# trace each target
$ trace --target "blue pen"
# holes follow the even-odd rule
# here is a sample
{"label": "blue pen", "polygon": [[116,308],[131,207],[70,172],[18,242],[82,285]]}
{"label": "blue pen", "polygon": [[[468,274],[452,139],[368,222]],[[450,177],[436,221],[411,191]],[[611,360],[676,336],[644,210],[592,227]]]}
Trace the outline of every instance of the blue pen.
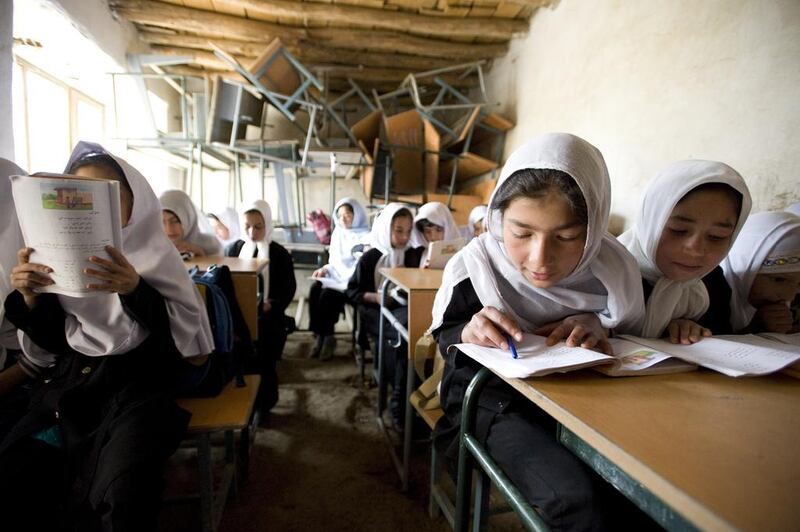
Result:
{"label": "blue pen", "polygon": [[512,355],[513,359],[518,359],[518,354],[512,339],[510,335],[506,335],[506,338]]}

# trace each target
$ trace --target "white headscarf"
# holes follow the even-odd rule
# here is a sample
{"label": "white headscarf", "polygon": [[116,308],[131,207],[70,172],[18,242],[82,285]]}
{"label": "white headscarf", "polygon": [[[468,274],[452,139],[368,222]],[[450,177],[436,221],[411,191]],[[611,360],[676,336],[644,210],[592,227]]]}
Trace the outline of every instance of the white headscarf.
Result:
{"label": "white headscarf", "polygon": [[800,202],[798,202],[791,205],[784,210],[797,216],[800,216]]}
{"label": "white headscarf", "polygon": [[753,282],[759,273],[783,273],[800,271],[800,218],[788,212],[762,212],[750,216],[744,225],[736,242],[730,250],[722,265],[725,277],[732,290],[731,303],[731,324],[734,332],[742,330],[751,322],[756,310],[748,301]]}
{"label": "white headscarf", "polygon": [[[122,228],[123,247],[122,252],[143,279],[162,295],[170,321],[170,328],[176,347],[184,357],[208,354],[213,350],[213,341],[204,303],[192,282],[176,249],[163,232],[161,217],[161,205],[144,177],[124,160],[113,156],[97,143],[79,142],[73,150],[65,171],[69,171],[75,163],[93,155],[111,155],[123,171],[133,195],[133,207],[128,225]],[[61,295],[57,296],[66,314],[65,330],[68,343],[74,350],[89,356],[102,356],[126,353],[137,347],[150,332],[126,313],[117,294],[101,294],[90,298],[77,298]]]}
{"label": "white headscarf", "polygon": [[733,244],[750,211],[751,199],[747,186],[740,174],[724,163],[700,160],[687,160],[673,163],[662,169],[648,186],[634,226],[618,238],[636,258],[643,278],[654,285],[646,306],[646,315],[642,333],[643,337],[660,337],[671,321],[678,318],[699,319],[709,308],[709,296],[701,279],[707,272],[690,281],[678,282],[666,278],[656,265],[655,260],[657,248],[664,228],[674,208],[687,194],[698,186],[713,183],[726,184],[741,194],[742,204],[737,223],[730,239]]}
{"label": "white headscarf", "polygon": [[[15,175],[27,175],[27,173],[14,163],[5,159],[0,158],[0,264],[9,276],[12,269],[17,265],[17,252],[24,247],[24,242],[16,213],[11,190],[11,182],[8,176]],[[7,294],[2,294],[3,302]],[[0,308],[0,316],[4,312]]]}
{"label": "white headscarf", "polygon": [[475,223],[479,221],[484,220],[488,211],[488,207],[485,205],[478,205],[471,210],[468,218],[468,222],[471,230]]}
{"label": "white headscarf", "polygon": [[241,239],[241,230],[239,220],[239,216],[235,209],[228,207],[214,214],[217,218],[229,231],[229,236],[226,240],[219,239],[223,246],[224,247],[237,240]]}
{"label": "white headscarf", "polygon": [[406,250],[410,247],[410,241],[402,248],[393,248],[391,242],[391,226],[392,220],[396,213],[403,209],[409,210],[407,206],[401,203],[393,202],[385,206],[378,215],[373,224],[369,239],[371,246],[380,250],[382,254],[375,267],[374,276],[375,286],[378,290],[383,276],[379,273],[381,268],[402,267],[404,264]]}
{"label": "white headscarf", "polygon": [[426,220],[444,229],[444,240],[454,240],[462,237],[457,225],[448,207],[444,204],[440,202],[429,202],[420,207],[414,219],[414,226],[412,232],[411,247],[427,247],[428,242],[423,233],[417,229],[416,225],[418,221]]}
{"label": "white headscarf", "polygon": [[205,216],[186,193],[180,190],[167,190],[159,198],[162,209],[170,211],[176,215],[182,224],[183,232],[183,240],[198,246],[208,255],[219,255],[222,250],[221,244],[213,234],[212,230]]}
{"label": "white headscarf", "polygon": [[[263,200],[256,200],[241,207],[241,226],[245,228],[245,214],[249,211],[257,211],[262,215],[265,227],[264,238],[258,241],[253,241],[245,230],[242,234],[244,241],[239,253],[239,258],[254,258],[254,252],[257,250],[256,258],[269,260],[269,249],[272,238],[273,229],[271,211],[269,204]],[[260,274],[263,282],[263,292],[265,300],[268,297],[270,284],[269,283],[269,266],[263,268]]]}
{"label": "white headscarf", "polygon": [[[469,278],[482,305],[496,307],[514,319],[524,331],[531,332],[539,326],[578,313],[596,313],[605,328],[620,328],[624,332],[638,333],[644,309],[641,281],[636,263],[627,251],[605,230],[610,208],[610,181],[602,155],[594,146],[576,136],[563,133],[552,133],[536,137],[516,150],[506,163],[490,200],[486,221],[489,231],[474,239],[445,266],[443,281],[434,301],[431,331],[439,327],[456,285],[465,279]],[[502,243],[502,212],[493,204],[496,193],[511,175],[523,169],[553,169],[567,173],[575,180],[585,199],[588,217],[586,242],[581,260],[571,274],[551,288],[538,288],[531,284],[510,260]]]}
{"label": "white headscarf", "polygon": [[329,249],[329,260],[326,270],[331,277],[346,282],[354,272],[357,261],[352,255],[351,251],[354,246],[363,243],[370,230],[368,217],[362,205],[355,198],[347,197],[337,201],[333,211],[334,223],[338,220],[337,213],[340,207],[345,204],[351,206],[353,211],[353,221],[349,229],[335,224],[331,237]]}

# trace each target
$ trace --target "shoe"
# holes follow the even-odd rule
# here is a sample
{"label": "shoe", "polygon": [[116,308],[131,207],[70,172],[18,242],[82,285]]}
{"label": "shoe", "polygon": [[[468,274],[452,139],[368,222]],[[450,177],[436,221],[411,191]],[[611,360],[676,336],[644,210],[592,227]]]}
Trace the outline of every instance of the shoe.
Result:
{"label": "shoe", "polygon": [[333,336],[326,336],[319,356],[320,360],[329,360],[333,358],[336,346],[336,338]]}
{"label": "shoe", "polygon": [[320,354],[323,347],[324,339],[325,341],[325,336],[319,334],[316,338],[315,344],[310,354],[310,358],[314,359],[315,358],[320,358]]}

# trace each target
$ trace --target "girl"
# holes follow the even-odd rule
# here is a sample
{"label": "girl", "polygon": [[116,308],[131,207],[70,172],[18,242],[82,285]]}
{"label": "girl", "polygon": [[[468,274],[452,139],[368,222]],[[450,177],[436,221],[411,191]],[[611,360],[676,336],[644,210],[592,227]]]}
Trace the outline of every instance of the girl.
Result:
{"label": "girl", "polygon": [[478,205],[471,210],[468,220],[468,228],[470,232],[470,236],[476,238],[480,236],[485,230],[484,222],[488,209],[486,205]]}
{"label": "girl", "polygon": [[[486,220],[488,231],[472,241],[446,265],[442,284],[435,298],[431,330],[446,358],[440,396],[445,415],[435,429],[435,442],[452,460],[457,457],[461,408],[466,388],[481,366],[450,345],[465,342],[508,350],[507,335],[519,341],[523,331],[547,335],[550,346],[567,337],[567,345],[601,349],[608,353],[607,329],[636,332],[644,309],[640,279],[635,261],[605,229],[609,215],[610,182],[602,154],[586,141],[569,134],[557,133],[541,135],[516,150],[506,163],[491,198]],[[492,456],[530,503],[539,509],[547,524],[555,529],[591,529],[603,527],[603,508],[592,486],[598,479],[580,460],[557,442],[554,424],[548,416],[495,377],[483,392],[477,414],[477,433]]]}
{"label": "girl", "polygon": [[162,219],[164,232],[182,255],[186,254],[188,259],[193,256],[220,255],[222,247],[218,240],[212,235],[210,230],[200,226],[206,224],[206,220],[201,211],[196,207],[187,194],[179,190],[170,190],[163,193],[159,198],[162,208]]}
{"label": "girl", "polygon": [[412,247],[427,247],[428,243],[436,241],[449,240],[454,240],[461,237],[458,227],[448,207],[442,203],[438,202],[429,202],[420,207],[417,214],[414,219],[414,226],[415,232],[411,243]]}
{"label": "girl", "polygon": [[296,289],[296,283],[291,255],[284,247],[272,240],[273,227],[270,207],[264,200],[257,200],[244,207],[242,218],[245,240],[238,240],[226,248],[225,256],[268,259],[269,263],[259,275],[259,292],[261,296],[261,306],[258,323],[258,371],[262,377],[258,400],[264,412],[268,412],[278,401],[278,382],[275,363],[281,358],[287,336],[285,317],[285,310],[293,299]]}
{"label": "girl", "polygon": [[730,333],[730,290],[718,265],[728,252],[750,211],[751,201],[747,185],[736,171],[723,163],[699,160],[688,160],[674,163],[661,170],[648,187],[634,226],[620,236],[620,240],[637,259],[642,273],[647,307],[642,336],[647,337],[669,336],[671,342],[687,344],[699,341],[706,336]]}
{"label": "girl", "polygon": [[27,369],[40,377],[28,410],[0,446],[0,502],[4,523],[23,523],[27,530],[59,529],[66,522],[71,529],[154,530],[160,502],[163,464],[180,442],[189,416],[175,405],[171,394],[176,368],[182,358],[208,354],[214,348],[205,308],[174,247],[159,228],[160,205],[143,176],[123,160],[113,157],[97,144],[82,142],[73,150],[66,173],[120,181],[122,235],[124,252],[109,246],[110,261],[92,255],[86,274],[97,279],[87,287],[97,292],[93,297],[78,298],[38,293],[37,289],[52,283],[49,266],[28,262],[32,249],[22,248],[10,279],[16,290],[6,299],[6,315],[19,329]]}
{"label": "girl", "polygon": [[[358,305],[360,325],[373,340],[373,345],[377,346],[379,334],[380,306],[380,296],[378,292],[383,280],[380,268],[406,267],[415,268],[419,266],[423,248],[410,248],[413,218],[411,211],[401,203],[390,203],[383,208],[374,223],[370,236],[371,248],[361,256],[349,281],[346,294],[350,300]],[[401,342],[393,327],[387,326],[384,330],[384,341],[385,365],[388,369],[389,382],[394,383],[390,406],[391,413],[396,426],[401,428],[405,402],[405,370],[407,366],[406,348],[405,343]],[[391,298],[387,298],[395,316],[403,325],[407,325],[407,307],[397,306]]]}
{"label": "girl", "polygon": [[[353,198],[344,198],[337,203],[334,210],[337,222],[331,236],[329,263],[311,274],[316,278],[327,278],[346,285],[355,270],[356,260],[352,254],[352,248],[362,243],[369,231],[368,217],[360,203]],[[332,286],[324,287],[321,282],[313,282],[309,294],[309,307],[310,329],[316,336],[316,342],[311,354],[312,358],[328,359],[332,357],[335,347],[334,327],[347,299],[343,291]]]}
{"label": "girl", "polygon": [[792,333],[796,332],[790,305],[800,291],[800,218],[790,213],[782,212],[764,212],[750,216],[743,228],[739,237],[722,264],[725,277],[732,289],[731,308],[731,326],[735,333],[758,333],[763,332]]}
{"label": "girl", "polygon": [[215,214],[210,212],[207,216],[210,224],[223,248],[240,239],[241,232],[238,217],[238,213],[232,208],[229,207]]}

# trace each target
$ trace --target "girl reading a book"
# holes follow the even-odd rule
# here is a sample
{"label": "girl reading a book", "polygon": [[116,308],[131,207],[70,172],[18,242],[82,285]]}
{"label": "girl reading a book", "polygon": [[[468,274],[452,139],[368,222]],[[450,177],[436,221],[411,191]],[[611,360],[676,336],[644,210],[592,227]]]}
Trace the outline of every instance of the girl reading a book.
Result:
{"label": "girl reading a book", "polygon": [[239,216],[235,209],[229,207],[215,213],[211,213],[207,214],[208,219],[215,235],[222,245],[223,248],[240,239],[241,230],[240,232]]}
{"label": "girl reading a book", "polygon": [[182,359],[211,353],[213,343],[205,308],[175,249],[161,229],[158,216],[162,207],[143,176],[121,159],[112,156],[97,144],[80,142],[73,151],[65,172],[81,176],[120,181],[123,250],[107,247],[111,260],[93,256],[85,273],[96,280],[88,285],[95,293],[88,297],[73,297],[37,292],[39,288],[52,284],[49,265],[30,263],[31,248],[21,249],[10,279],[15,290],[8,296],[5,306],[8,319],[19,328],[26,366],[38,379],[28,410],[0,445],[0,503],[4,526],[23,524],[29,530],[55,530],[64,527],[79,530],[154,530],[160,505],[163,466],[183,436],[190,415],[176,406],[172,396],[175,374]]}
{"label": "girl reading a book", "polygon": [[[380,312],[380,295],[378,291],[384,279],[380,272],[382,268],[408,267],[415,268],[419,266],[423,248],[410,248],[410,241],[413,224],[413,216],[410,210],[401,203],[390,203],[384,207],[373,224],[369,239],[371,248],[361,256],[349,281],[346,293],[350,301],[358,305],[360,327],[373,339],[373,346],[378,344]],[[393,327],[386,325],[384,329],[384,349],[386,365],[388,369],[389,381],[394,383],[390,406],[394,422],[399,427],[403,415],[405,403],[405,370],[407,363],[406,346]],[[400,324],[407,325],[407,307],[387,295],[387,304]]]}
{"label": "girl reading a book", "polygon": [[194,256],[219,255],[222,251],[222,245],[212,233],[211,228],[202,212],[195,205],[187,194],[179,190],[170,190],[161,194],[159,198],[162,208],[162,220],[164,232],[182,255],[186,258],[190,258]]}
{"label": "girl reading a book", "polygon": [[261,297],[258,325],[257,360],[258,370],[262,378],[258,399],[263,411],[268,412],[278,401],[278,381],[276,369],[277,361],[281,358],[287,337],[285,310],[293,299],[296,289],[296,282],[292,258],[289,251],[271,238],[273,231],[271,209],[266,201],[257,200],[243,207],[241,225],[244,231],[244,240],[237,240],[226,248],[225,255],[230,257],[268,259],[270,264],[261,270],[258,281],[258,291]]}
{"label": "girl reading a book", "polygon": [[[490,201],[486,221],[488,231],[472,241],[448,262],[434,303],[431,330],[446,358],[440,398],[445,415],[435,429],[435,444],[451,459],[457,456],[459,427],[465,390],[481,366],[451,344],[470,343],[509,351],[509,341],[521,341],[523,332],[545,335],[550,346],[566,338],[566,344],[612,352],[607,338],[610,329],[637,333],[644,308],[640,278],[636,261],[606,230],[610,207],[610,180],[601,153],[586,141],[570,134],[552,133],[537,137],[517,149],[507,160]],[[607,516],[610,507],[603,499],[611,490],[575,456],[558,443],[553,419],[494,376],[482,394],[477,414],[476,434],[502,469],[553,530],[601,529],[608,525]]]}
{"label": "girl reading a book", "polygon": [[731,310],[731,325],[735,333],[794,333],[799,332],[790,308],[792,302],[800,292],[800,218],[788,212],[762,212],[750,216],[742,228],[741,233],[722,264],[725,277],[732,289]]}
{"label": "girl reading a book", "polygon": [[368,218],[364,209],[356,199],[348,197],[340,200],[334,207],[335,221],[329,249],[329,262],[312,273],[313,278],[326,278],[339,283],[338,288],[330,285],[325,286],[319,281],[313,282],[309,292],[309,327],[317,338],[310,357],[325,360],[332,358],[335,347],[334,327],[347,301],[347,297],[344,292],[347,282],[355,271],[357,260],[353,255],[353,248],[363,244],[370,231]]}
{"label": "girl reading a book", "polygon": [[484,222],[488,209],[486,205],[479,205],[471,209],[468,220],[468,227],[470,238],[476,238],[485,232],[485,227]]}
{"label": "girl reading a book", "polygon": [[730,290],[718,265],[726,255],[750,212],[751,200],[746,183],[734,169],[720,162],[697,160],[687,160],[670,164],[659,172],[648,187],[634,226],[618,238],[636,258],[641,270],[646,301],[646,314],[641,336],[655,338],[667,335],[672,343],[691,344],[711,335],[730,333]]}
{"label": "girl reading a book", "polygon": [[[411,239],[410,245],[414,248],[422,248],[423,252],[428,246],[431,242],[447,240],[453,240],[461,238],[461,234],[455,221],[448,207],[442,203],[438,202],[429,202],[420,207],[414,219],[414,228]],[[429,267],[424,260],[420,267]]]}

